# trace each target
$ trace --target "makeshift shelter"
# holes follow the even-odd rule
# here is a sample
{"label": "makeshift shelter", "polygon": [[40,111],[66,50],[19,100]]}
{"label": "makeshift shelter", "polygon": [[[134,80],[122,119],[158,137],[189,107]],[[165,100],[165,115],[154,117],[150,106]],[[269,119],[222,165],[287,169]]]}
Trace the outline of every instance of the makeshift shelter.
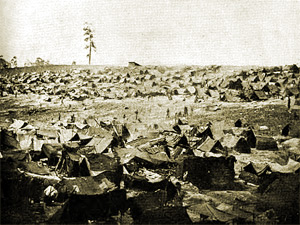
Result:
{"label": "makeshift shelter", "polygon": [[50,139],[55,140],[57,140],[59,136],[58,130],[52,129],[38,129],[36,132],[36,134],[37,138],[41,140],[41,139],[43,140],[47,139],[46,140]]}
{"label": "makeshift shelter", "polygon": [[273,172],[280,173],[286,173],[284,174],[293,173],[298,173],[300,168],[300,162],[298,162],[289,158],[287,164],[285,165],[281,165],[277,163],[269,163],[270,170]]}
{"label": "makeshift shelter", "polygon": [[12,124],[10,125],[8,129],[11,130],[17,130],[22,128],[28,125],[28,122],[22,120],[14,119]]}
{"label": "makeshift shelter", "polygon": [[140,169],[136,172],[128,174],[125,174],[125,184],[128,188],[132,189],[139,189],[145,191],[155,191],[159,189],[160,189],[164,190],[168,188],[172,188],[175,189],[174,185],[164,176],[158,174],[154,172],[152,172],[144,168]]}
{"label": "makeshift shelter", "polygon": [[268,170],[270,173],[271,169],[270,166],[268,164],[264,163],[258,163],[250,162],[249,164],[244,167],[244,171],[254,174],[258,176],[262,176],[266,174]]}
{"label": "makeshift shelter", "polygon": [[250,99],[256,101],[263,100],[267,100],[268,98],[265,93],[266,92],[260,91],[255,90],[255,92],[254,90],[250,97]]}
{"label": "makeshift shelter", "polygon": [[240,96],[239,96],[235,93],[233,93],[233,91],[228,91],[220,93],[220,99],[221,101],[232,102],[236,102],[240,101]]}
{"label": "makeshift shelter", "polygon": [[187,212],[190,218],[193,223],[210,222],[221,222],[223,223],[233,221],[236,217],[236,216],[221,211],[216,208],[212,205],[208,203],[201,203],[203,204],[198,204],[190,206],[187,210]]}
{"label": "makeshift shelter", "polygon": [[217,99],[221,98],[220,97],[220,95],[218,91],[219,90],[216,90],[208,89],[207,94],[211,97]]}
{"label": "makeshift shelter", "polygon": [[[190,136],[191,133],[193,128],[189,125],[178,125],[176,126],[180,129],[178,129],[179,133],[186,134],[184,135]],[[173,127],[176,132],[177,130],[176,131],[174,127]]]}
{"label": "makeshift shelter", "polygon": [[78,177],[70,179],[64,179],[57,185],[59,186],[58,191],[65,194],[70,195],[69,200],[68,206],[64,212],[62,217],[65,223],[78,223],[78,221],[95,220],[100,220],[101,218],[104,220],[109,217],[118,215],[119,210],[123,212],[125,207],[126,201],[126,193],[125,189],[121,190],[117,188],[115,184],[105,177],[100,175],[96,177]]}
{"label": "makeshift shelter", "polygon": [[288,87],[290,88],[286,88],[285,92],[287,96],[295,96],[297,99],[299,96],[299,92],[300,94],[298,87]]}
{"label": "makeshift shelter", "polygon": [[251,153],[251,149],[248,143],[245,139],[246,138],[240,137],[234,147],[234,150],[241,153]]}
{"label": "makeshift shelter", "polygon": [[62,155],[56,167],[56,171],[58,171],[58,173],[64,173],[72,177],[87,176],[91,176],[90,166],[87,158],[86,157],[75,152],[73,152],[64,149],[62,152]]}
{"label": "makeshift shelter", "polygon": [[225,136],[221,138],[221,142],[223,146],[227,149],[235,150],[236,151],[242,153],[251,153],[251,149],[249,145],[249,144],[244,137],[240,136],[235,136],[231,134],[226,134]]}
{"label": "makeshift shelter", "polygon": [[33,174],[45,175],[49,175],[50,173],[50,171],[48,167],[41,165],[36,162],[30,161],[32,162],[23,162],[21,168],[28,172],[35,173]]}
{"label": "makeshift shelter", "polygon": [[234,156],[226,157],[222,156],[218,157],[205,157],[185,156],[177,158],[176,163],[177,163],[176,176],[182,178],[185,176],[185,179],[189,181],[201,189],[226,189],[232,187],[234,179],[235,174],[234,169],[234,163],[236,160]]}
{"label": "makeshift shelter", "polygon": [[99,137],[93,137],[83,148],[79,150],[79,152],[84,153],[84,152],[89,154],[93,153],[94,154],[100,154],[108,151],[109,148],[112,147],[114,139],[112,136],[109,136],[101,138]]}
{"label": "makeshift shelter", "polygon": [[1,132],[2,142],[3,143],[1,143],[4,148],[15,149],[21,149],[21,147],[19,141],[17,139],[17,134],[13,131],[11,131],[4,129]]}
{"label": "makeshift shelter", "polygon": [[252,129],[247,127],[235,127],[229,130],[223,130],[224,134],[231,134],[235,136],[239,136],[244,137],[247,141],[249,145],[251,148],[255,148],[256,144],[256,137]]}
{"label": "makeshift shelter", "polygon": [[52,165],[53,166],[57,164],[62,154],[63,149],[64,149],[62,144],[56,143],[44,143],[42,146],[41,151],[40,158],[48,158],[48,165]]}
{"label": "makeshift shelter", "polygon": [[289,67],[291,68],[289,68],[291,72],[295,73],[293,74],[298,74],[299,72],[299,67],[297,65],[293,64],[293,65]]}
{"label": "makeshift shelter", "polygon": [[262,91],[266,92],[270,95],[272,96],[277,95],[279,95],[280,89],[274,84],[266,84],[262,89]]}
{"label": "makeshift shelter", "polygon": [[166,137],[167,144],[169,147],[176,148],[176,146],[180,146],[184,147],[188,146],[188,142],[187,138],[184,134],[180,135],[175,134],[171,134]]}
{"label": "makeshift shelter", "polygon": [[235,120],[234,126],[237,127],[242,127],[242,122],[239,118],[236,122]]}
{"label": "makeshift shelter", "polygon": [[272,209],[276,212],[276,216],[281,218],[285,218],[283,223],[292,224],[298,224],[299,222],[299,173],[288,173],[286,174],[280,173],[271,177],[259,186],[259,189],[261,193],[261,198],[268,208]]}
{"label": "makeshift shelter", "polygon": [[213,136],[210,126],[200,126],[196,128],[198,129],[194,132],[196,137],[206,138],[207,137],[211,137],[209,138],[213,139]]}
{"label": "makeshift shelter", "polygon": [[199,146],[198,145],[197,150],[203,151],[206,152],[220,153],[224,153],[224,148],[220,142],[219,140],[214,140],[209,137],[207,137],[203,143]]}
{"label": "makeshift shelter", "polygon": [[119,148],[121,149],[116,149],[116,154],[117,152],[121,164],[126,166],[126,168],[129,172],[136,171],[141,167],[151,168],[155,168],[161,166],[167,165],[168,164],[170,160],[168,158],[166,154],[162,155],[158,154],[156,157],[155,154],[149,154],[148,152],[139,150],[135,148],[128,148],[130,149],[124,148]]}
{"label": "makeshift shelter", "polygon": [[239,177],[242,181],[243,180],[248,183],[259,185],[263,183],[267,178],[268,180],[268,177],[272,175],[268,174],[267,173],[260,176],[256,174],[242,170],[239,175]]}
{"label": "makeshift shelter", "polygon": [[117,125],[113,125],[114,131],[118,137],[120,137],[122,140],[126,142],[130,137],[131,135],[126,125],[124,124],[119,124]]}
{"label": "makeshift shelter", "polygon": [[128,67],[137,67],[141,66],[141,65],[135,62],[128,62]]}
{"label": "makeshift shelter", "polygon": [[[91,171],[116,171],[120,169],[120,164],[121,165],[117,158],[113,158],[109,156],[102,154],[90,154],[86,156],[89,162]],[[122,170],[121,168],[121,172]],[[121,167],[122,168],[122,166]]]}
{"label": "makeshift shelter", "polygon": [[253,83],[256,83],[260,81],[260,79],[258,75],[257,75],[250,77],[250,81]]}
{"label": "makeshift shelter", "polygon": [[232,79],[233,80],[229,80],[229,82],[227,86],[227,88],[232,89],[238,90],[242,90],[243,89],[242,80],[239,78],[238,78],[234,80]]}
{"label": "makeshift shelter", "polygon": [[79,133],[75,133],[74,136],[68,141],[74,142],[74,141],[79,143],[81,145],[85,145],[91,141],[93,137]]}
{"label": "makeshift shelter", "polygon": [[276,141],[273,137],[261,136],[257,136],[256,139],[257,137],[256,148],[258,150],[278,150],[278,147]]}

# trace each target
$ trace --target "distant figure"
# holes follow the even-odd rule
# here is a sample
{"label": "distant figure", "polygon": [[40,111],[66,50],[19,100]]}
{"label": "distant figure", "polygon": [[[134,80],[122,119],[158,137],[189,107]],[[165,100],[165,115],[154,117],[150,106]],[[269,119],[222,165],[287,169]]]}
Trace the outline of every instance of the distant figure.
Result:
{"label": "distant figure", "polygon": [[55,199],[56,201],[57,195],[58,197],[58,192],[53,186],[49,185],[44,191],[44,201],[46,204],[47,205],[53,204],[52,203]]}
{"label": "distant figure", "polygon": [[137,120],[138,118],[138,110],[135,111],[136,117],[135,119]]}
{"label": "distant figure", "polygon": [[167,96],[169,100],[172,100],[172,96],[170,92],[171,91],[167,91]]}
{"label": "distant figure", "polygon": [[60,97],[61,101],[61,105],[65,106],[64,101],[65,97],[63,93]]}
{"label": "distant figure", "polygon": [[184,195],[184,191],[183,191],[180,183],[178,182],[177,181],[175,185],[176,189],[177,195],[175,195],[174,200],[175,205],[180,206],[182,206],[182,202]]}
{"label": "distant figure", "polygon": [[72,114],[71,119],[71,123],[75,123],[75,119],[76,121],[75,117],[75,116],[76,115]]}
{"label": "distant figure", "polygon": [[188,116],[188,109],[185,105],[184,110],[184,116]]}
{"label": "distant figure", "polygon": [[166,118],[169,118],[170,116],[170,111],[168,107],[166,113]]}
{"label": "distant figure", "polygon": [[289,95],[288,98],[288,106],[287,104],[288,108],[289,110],[291,105],[291,100]]}

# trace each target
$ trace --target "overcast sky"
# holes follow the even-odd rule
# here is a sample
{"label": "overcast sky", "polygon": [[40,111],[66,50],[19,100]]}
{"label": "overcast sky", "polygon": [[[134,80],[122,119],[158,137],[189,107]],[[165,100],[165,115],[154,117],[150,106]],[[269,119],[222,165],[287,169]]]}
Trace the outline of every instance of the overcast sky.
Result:
{"label": "overcast sky", "polygon": [[7,60],[17,55],[19,67],[27,60],[34,61],[38,56],[55,64],[70,64],[75,61],[79,64],[87,64],[88,60],[82,30],[84,22],[92,23],[95,30],[95,43],[97,50],[92,56],[92,64],[102,65],[107,64],[126,65],[128,61],[135,61],[142,64],[164,64],[169,65],[180,64],[207,65],[211,64],[244,65],[282,65],[300,62],[300,1],[278,0],[280,1],[265,0],[261,1],[253,0],[155,0],[148,1],[139,0],[5,0],[0,0],[0,25],[1,29],[0,42],[0,53]]}

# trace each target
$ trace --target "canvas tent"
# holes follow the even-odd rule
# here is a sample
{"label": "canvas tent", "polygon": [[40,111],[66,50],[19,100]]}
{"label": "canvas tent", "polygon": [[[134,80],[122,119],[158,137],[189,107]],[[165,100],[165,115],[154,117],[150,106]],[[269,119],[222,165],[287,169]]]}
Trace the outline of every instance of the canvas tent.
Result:
{"label": "canvas tent", "polygon": [[64,173],[71,177],[87,176],[91,176],[90,166],[87,158],[83,155],[81,155],[75,152],[72,152],[68,150],[64,149],[57,165],[56,166],[56,170],[60,173]]}
{"label": "canvas tent", "polygon": [[220,142],[219,140],[214,140],[209,137],[207,137],[203,143],[199,146],[198,145],[197,150],[198,150],[206,152],[218,153],[222,153],[224,152],[224,148]]}

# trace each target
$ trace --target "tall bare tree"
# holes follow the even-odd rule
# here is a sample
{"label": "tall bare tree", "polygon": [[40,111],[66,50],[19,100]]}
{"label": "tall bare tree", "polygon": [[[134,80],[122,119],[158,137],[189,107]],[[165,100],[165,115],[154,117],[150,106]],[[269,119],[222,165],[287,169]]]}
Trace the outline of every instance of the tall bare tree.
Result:
{"label": "tall bare tree", "polygon": [[89,54],[88,52],[87,56],[89,59],[89,66],[91,63],[91,58],[92,48],[95,52],[96,51],[96,47],[93,39],[94,37],[94,31],[91,26],[91,24],[89,24],[86,22],[84,27],[83,29],[84,33],[84,37],[85,37],[84,41],[87,42],[87,46],[86,44],[85,49],[89,49]]}

